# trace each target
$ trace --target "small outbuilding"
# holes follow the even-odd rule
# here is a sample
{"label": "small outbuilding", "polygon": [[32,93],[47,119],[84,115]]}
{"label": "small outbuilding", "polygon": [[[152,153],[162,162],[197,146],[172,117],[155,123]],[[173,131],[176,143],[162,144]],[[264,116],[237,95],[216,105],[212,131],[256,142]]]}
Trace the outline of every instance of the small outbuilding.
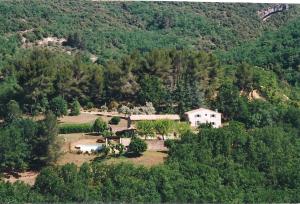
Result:
{"label": "small outbuilding", "polygon": [[197,109],[186,112],[185,113],[184,115],[187,121],[189,121],[190,125],[193,127],[197,127],[201,124],[207,124],[205,123],[211,124],[214,128],[218,128],[221,127],[222,123],[221,122],[221,116],[222,114],[217,111],[218,110],[214,111],[209,109],[204,108],[201,108]]}

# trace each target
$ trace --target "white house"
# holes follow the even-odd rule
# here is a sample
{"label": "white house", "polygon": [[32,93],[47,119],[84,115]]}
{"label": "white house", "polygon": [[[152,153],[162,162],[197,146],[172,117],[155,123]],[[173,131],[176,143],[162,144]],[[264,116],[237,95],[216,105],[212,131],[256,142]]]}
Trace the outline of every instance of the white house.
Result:
{"label": "white house", "polygon": [[197,127],[201,124],[210,123],[214,128],[218,128],[221,127],[221,113],[211,110],[203,108],[199,108],[199,109],[192,110],[185,113],[185,116],[187,120],[188,120],[192,127]]}

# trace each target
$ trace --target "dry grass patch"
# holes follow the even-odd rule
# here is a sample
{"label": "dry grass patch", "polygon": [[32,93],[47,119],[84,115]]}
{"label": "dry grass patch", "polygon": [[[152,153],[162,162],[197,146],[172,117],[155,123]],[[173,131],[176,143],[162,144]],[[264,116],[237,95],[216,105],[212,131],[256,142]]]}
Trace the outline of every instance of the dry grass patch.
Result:
{"label": "dry grass patch", "polygon": [[65,153],[61,156],[60,157],[56,163],[58,165],[64,165],[68,163],[73,163],[78,166],[80,166],[84,163],[86,162],[90,162],[96,158],[97,156],[98,155],[80,154],[79,154],[67,152],[68,153]]}
{"label": "dry grass patch", "polygon": [[[76,116],[65,116],[58,119],[59,123],[64,124],[77,124],[94,123],[94,122],[97,118],[101,118],[104,121],[108,123],[111,119],[113,117],[109,116],[100,115],[88,113],[81,113],[80,115]],[[120,123],[117,125],[110,125],[112,129],[113,132],[119,131],[120,130],[127,129],[127,120],[122,118],[121,117]]]}
{"label": "dry grass patch", "polygon": [[76,116],[65,116],[58,119],[59,123],[70,124],[76,124],[89,123],[93,123],[99,116],[87,113],[81,113],[80,115]]}
{"label": "dry grass patch", "polygon": [[166,158],[167,158],[167,154],[166,152],[154,151],[145,151],[143,155],[139,157],[129,158],[127,157],[111,158],[105,161],[104,162],[108,164],[116,164],[124,162],[132,163],[136,165],[142,165],[148,167],[154,166],[156,165],[163,164]]}

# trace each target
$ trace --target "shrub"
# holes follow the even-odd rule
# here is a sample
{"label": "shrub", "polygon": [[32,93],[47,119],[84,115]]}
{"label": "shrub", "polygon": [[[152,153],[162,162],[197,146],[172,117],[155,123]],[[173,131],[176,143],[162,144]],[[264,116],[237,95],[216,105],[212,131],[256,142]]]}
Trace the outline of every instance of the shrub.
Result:
{"label": "shrub", "polygon": [[71,111],[70,115],[75,116],[79,115],[80,113],[80,108],[81,108],[80,104],[76,99],[71,105]]}
{"label": "shrub", "polygon": [[139,138],[138,139],[137,137],[132,139],[129,145],[129,152],[134,154],[135,155],[140,155],[147,150],[147,143],[143,140]]}
{"label": "shrub", "polygon": [[105,104],[101,106],[100,109],[103,113],[104,112],[108,111],[108,106],[107,108],[106,104]]}
{"label": "shrub", "polygon": [[76,133],[87,133],[92,132],[92,125],[89,123],[85,123],[87,124],[64,124],[60,125],[59,129],[59,133],[61,134]]}
{"label": "shrub", "polygon": [[98,133],[102,133],[106,130],[108,129],[107,123],[102,120],[103,119],[97,118],[94,123],[93,127],[93,131]]}
{"label": "shrub", "polygon": [[87,109],[92,109],[94,106],[95,105],[91,102],[88,102],[86,106]]}
{"label": "shrub", "polygon": [[123,144],[117,144],[115,147],[117,151],[118,149],[118,156],[121,156],[124,152],[125,148]]}
{"label": "shrub", "polygon": [[6,107],[5,120],[8,122],[10,122],[16,119],[21,117],[22,115],[22,110],[20,108],[19,104],[15,100],[11,100],[7,103]]}
{"label": "shrub", "polygon": [[107,130],[105,130],[101,133],[103,137],[108,137],[112,136],[112,132]]}
{"label": "shrub", "polygon": [[170,149],[172,147],[175,145],[175,141],[173,140],[168,139],[164,141],[164,146]]}
{"label": "shrub", "polygon": [[126,114],[130,114],[131,112],[130,108],[124,105],[122,105],[122,106],[118,108],[118,113],[122,113],[126,115]]}
{"label": "shrub", "polygon": [[50,110],[58,117],[65,115],[67,115],[67,102],[60,96],[53,98],[50,103]]}
{"label": "shrub", "polygon": [[125,131],[118,131],[116,132],[116,136],[123,138],[132,138],[136,136],[136,134],[134,130],[127,130]]}
{"label": "shrub", "polygon": [[120,120],[120,117],[116,116],[113,116],[109,122],[109,124],[111,124],[115,125],[119,124]]}
{"label": "shrub", "polygon": [[118,102],[114,101],[111,101],[108,107],[108,109],[112,111],[116,111],[119,105]]}

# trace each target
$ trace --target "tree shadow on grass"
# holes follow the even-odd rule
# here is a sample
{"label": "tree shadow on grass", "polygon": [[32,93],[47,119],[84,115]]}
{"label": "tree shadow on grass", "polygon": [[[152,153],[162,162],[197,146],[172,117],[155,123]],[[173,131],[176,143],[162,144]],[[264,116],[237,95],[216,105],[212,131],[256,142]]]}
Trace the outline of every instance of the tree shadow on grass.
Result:
{"label": "tree shadow on grass", "polygon": [[112,157],[105,155],[100,155],[91,160],[93,162],[101,162],[109,159],[110,158]]}
{"label": "tree shadow on grass", "polygon": [[93,136],[101,136],[101,134],[97,133],[89,132],[91,133],[87,133],[84,135]]}
{"label": "tree shadow on grass", "polygon": [[130,158],[136,158],[141,156],[144,154],[137,154],[132,152],[128,152],[124,154],[125,157]]}
{"label": "tree shadow on grass", "polygon": [[158,150],[157,152],[168,154],[168,151],[166,150]]}

